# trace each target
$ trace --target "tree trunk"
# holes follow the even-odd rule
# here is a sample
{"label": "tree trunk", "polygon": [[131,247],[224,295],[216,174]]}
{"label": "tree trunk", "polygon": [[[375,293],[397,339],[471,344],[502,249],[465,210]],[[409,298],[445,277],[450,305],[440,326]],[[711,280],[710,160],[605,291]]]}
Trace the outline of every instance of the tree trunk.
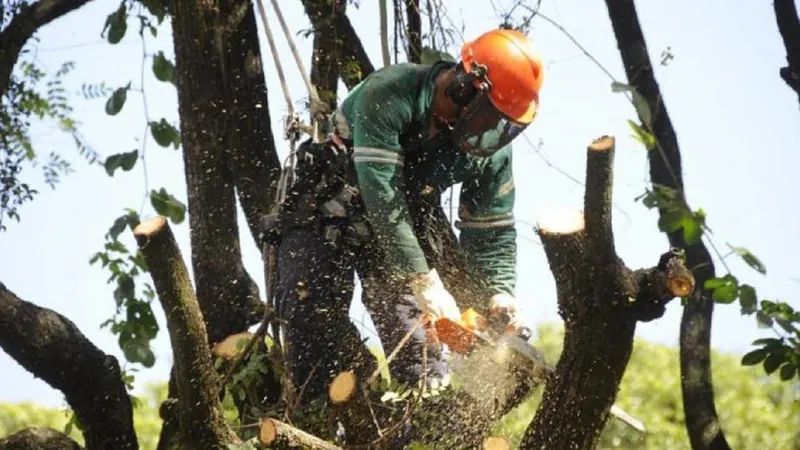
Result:
{"label": "tree trunk", "polygon": [[535,417],[524,435],[521,447],[528,449],[594,449],[608,417],[631,354],[637,321],[650,321],[663,315],[666,305],[679,291],[682,295],[693,283],[692,275],[683,265],[680,253],[665,253],[656,267],[632,271],[616,254],[611,224],[612,168],[614,153],[614,138],[604,137],[594,141],[587,151],[586,189],[583,213],[555,213],[543,216],[538,223],[538,230],[556,283],[559,311],[564,321],[566,330],[562,354],[546,387]]}
{"label": "tree trunk", "polygon": [[337,104],[337,94],[344,43],[345,39],[340,35],[336,25],[336,18],[345,16],[347,3],[345,0],[335,0],[327,2],[314,2],[304,1],[306,13],[309,17],[314,17],[311,21],[314,26],[314,36],[310,78],[312,83],[316,88],[322,102],[326,104],[330,111],[335,111]]}
{"label": "tree trunk", "polygon": [[[259,299],[258,288],[243,266],[241,254],[231,159],[233,135],[253,126],[246,118],[233,117],[227,106],[235,100],[231,87],[234,79],[246,75],[235,71],[248,63],[241,60],[232,65],[226,47],[241,22],[252,13],[252,6],[242,7],[245,3],[188,0],[173,3],[172,27],[174,36],[179,109],[187,189],[192,261],[197,293],[208,330],[208,338],[212,344],[234,333],[242,331],[259,320],[263,306]],[[247,142],[251,151],[262,140],[257,136]],[[255,127],[269,129],[269,123],[259,123]],[[239,93],[243,96],[248,89],[240,89]],[[250,90],[249,94],[256,98],[257,93]],[[250,54],[250,63],[256,63]],[[268,186],[257,186],[266,190]]]}
{"label": "tree trunk", "polygon": [[[705,282],[714,277],[715,269],[708,250],[701,240],[690,246],[683,238],[682,229],[667,234],[671,246],[683,249],[686,254],[688,267],[693,267],[699,288],[694,292],[684,308],[680,333],[680,356],[683,402],[687,429],[693,450],[707,449],[725,450],[730,448],[725,438],[714,404],[710,350],[711,331],[714,303],[709,292],[702,288]],[[648,51],[633,0],[605,0],[629,84],[646,100],[646,109],[637,108],[644,128],[656,137],[657,148],[648,152],[651,183],[672,188],[679,196],[679,201],[686,205],[686,199],[682,177],[681,156],[676,134],[653,71]],[[662,217],[667,211],[661,208],[660,213]]]}
{"label": "tree trunk", "polygon": [[0,283],[0,347],[27,370],[64,394],[68,403],[83,425],[83,436],[88,450],[101,450],[112,448],[123,450],[134,450],[139,448],[133,425],[133,415],[131,402],[122,379],[120,367],[116,358],[101,351],[84,336],[72,321],[49,309],[40,307],[21,299]]}

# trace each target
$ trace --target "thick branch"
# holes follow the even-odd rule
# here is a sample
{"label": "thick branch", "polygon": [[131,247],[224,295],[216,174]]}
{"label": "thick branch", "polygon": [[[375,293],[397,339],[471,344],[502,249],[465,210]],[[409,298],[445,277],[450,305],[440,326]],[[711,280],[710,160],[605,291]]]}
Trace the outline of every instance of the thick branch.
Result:
{"label": "thick branch", "polygon": [[225,444],[237,442],[237,438],[224,420],[217,394],[216,373],[213,367],[201,310],[194,293],[189,275],[170,227],[163,215],[141,222],[134,230],[135,237],[153,279],[155,289],[166,315],[173,353],[178,395],[178,418],[184,437],[196,448],[221,449]]}
{"label": "thick branch", "polygon": [[[255,155],[255,161],[265,160],[268,167],[244,168],[244,159],[266,149],[258,149],[258,145],[269,145],[267,135],[252,129],[269,129],[262,115],[252,113],[258,110],[254,103],[260,98],[265,101],[260,105],[266,110],[266,101],[255,82],[258,70],[253,69],[248,81],[235,82],[233,78],[245,76],[247,64],[258,64],[258,58],[246,42],[240,47],[230,46],[230,52],[237,48],[250,52],[243,63],[240,52],[231,56],[224,45],[235,36],[230,30],[241,30],[243,20],[254,22],[252,7],[244,0],[222,3],[223,12],[209,2],[187,0],[173,3],[172,25],[175,48],[175,60],[184,166],[187,185],[192,264],[198,297],[206,324],[209,339],[212,344],[259,321],[263,311],[257,286],[242,264],[234,185],[235,181],[230,155],[235,153],[243,205],[252,200],[253,205],[248,221],[252,221],[267,200],[262,194],[248,199],[246,193],[257,189],[270,190],[266,174],[272,163]],[[249,188],[241,183],[249,172],[254,177]],[[235,101],[241,101],[243,106],[221,113]],[[238,95],[251,95],[253,99],[231,99],[234,92]],[[244,133],[239,141],[234,135]]]}
{"label": "thick branch", "polygon": [[[658,144],[657,148],[648,153],[651,183],[673,188],[684,202],[685,198],[681,164],[681,156],[676,134],[655,77],[633,0],[606,0],[612,27],[615,34],[628,81],[646,101],[653,118],[652,125],[648,125],[645,117],[640,116],[644,126],[654,134]],[[681,326],[680,341],[681,377],[686,425],[693,449],[729,449],[714,404],[710,352],[711,329],[714,303],[706,289],[697,289],[684,308]],[[714,277],[715,269],[709,253],[702,241],[690,246],[684,241],[681,230],[668,234],[670,245],[685,250],[687,260],[686,265],[693,268],[697,286],[702,287],[707,279]]]}
{"label": "thick branch", "polygon": [[789,87],[795,91],[800,99],[800,21],[794,0],[774,0],[773,3],[778,29],[786,49],[788,66],[780,68],[780,76],[786,82]]}
{"label": "thick branch", "polygon": [[104,353],[87,339],[72,321],[50,309],[40,307],[21,299],[0,282],[0,347],[27,370],[64,394],[70,407],[74,410],[84,427],[84,439],[89,450],[110,448],[127,449],[139,449],[134,431],[131,402],[123,382],[120,368],[116,358]]}
{"label": "thick branch", "polygon": [[259,242],[261,218],[266,215],[272,203],[280,172],[280,163],[271,126],[271,118],[255,13],[252,2],[245,0],[225,2],[224,8],[231,17],[235,11],[245,10],[242,20],[228,23],[230,39],[225,39],[225,60],[230,74],[223,79],[227,82],[226,88],[230,95],[226,96],[228,128],[227,136],[237,194],[251,233],[255,241]]}
{"label": "thick branch", "polygon": [[613,137],[604,136],[592,142],[587,151],[586,187],[584,205],[587,235],[590,241],[598,253],[611,257],[615,252],[611,217],[612,211],[613,163],[614,159],[615,141]]}
{"label": "thick branch", "polygon": [[409,62],[416,63],[420,63],[422,51],[421,30],[421,21],[419,4],[419,0],[406,0],[405,3],[406,8],[407,24],[408,46],[407,53]]}
{"label": "thick branch", "polygon": [[79,444],[68,436],[51,428],[37,427],[30,427],[17,432],[0,439],[0,450],[82,450]]}
{"label": "thick branch", "polygon": [[315,15],[311,21],[314,25],[314,36],[311,69],[311,82],[316,88],[322,101],[327,105],[329,111],[335,111],[337,104],[337,94],[344,40],[336,26],[336,19],[340,16],[345,16],[347,3],[345,0],[336,0],[327,2],[318,2],[313,6],[308,6],[309,1],[304,2],[308,16]]}
{"label": "thick branch", "polygon": [[280,449],[296,449],[319,450],[341,450],[341,448],[285,423],[274,419],[265,419],[261,424],[259,436],[260,442],[269,448]]}
{"label": "thick branch", "polygon": [[0,96],[4,95],[8,88],[12,71],[25,44],[38,29],[54,20],[75,10],[86,4],[90,0],[41,0],[32,4],[23,4],[20,10],[5,29],[0,34]]}
{"label": "thick branch", "polygon": [[352,89],[369,74],[373,72],[374,68],[352,24],[342,8],[340,13],[335,14],[331,17],[319,13],[327,2],[323,2],[311,0],[303,0],[304,8],[315,31],[326,26],[325,21],[329,20],[336,31],[336,36],[341,39],[342,49],[342,58],[339,62],[340,77],[348,89]]}

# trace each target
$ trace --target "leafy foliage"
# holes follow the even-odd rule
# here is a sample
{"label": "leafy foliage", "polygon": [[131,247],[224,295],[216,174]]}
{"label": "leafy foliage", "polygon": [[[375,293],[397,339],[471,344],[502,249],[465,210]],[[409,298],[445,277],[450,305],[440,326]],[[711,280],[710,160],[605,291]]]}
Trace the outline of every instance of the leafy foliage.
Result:
{"label": "leafy foliage", "polygon": [[[648,434],[643,435],[614,419],[609,420],[603,432],[599,449],[645,450],[650,449],[686,449],[691,447],[683,423],[684,419],[680,386],[679,357],[677,349],[639,339],[636,343],[617,398],[617,405],[644,422]],[[790,384],[764,378],[756,368],[740,366],[738,355],[712,352],[713,381],[720,418],[732,448],[796,448],[800,443],[800,392]],[[496,434],[507,436],[517,444],[540,402],[540,391],[505,417],[496,427]],[[548,324],[539,328],[537,345],[551,362],[556,360],[562,348],[563,332],[560,326]]]}
{"label": "leafy foliage", "polygon": [[65,62],[51,77],[34,62],[31,49],[27,47],[24,51],[18,69],[11,77],[9,87],[0,100],[0,127],[3,131],[0,135],[0,231],[5,230],[9,219],[20,221],[19,207],[33,200],[39,192],[31,183],[23,179],[23,169],[27,166],[41,169],[44,183],[54,189],[62,176],[72,172],[72,166],[66,158],[55,152],[41,154],[31,141],[31,121],[44,122],[54,120],[59,129],[71,136],[80,155],[91,164],[97,163],[98,155],[85,141],[78,130],[76,121],[72,117],[73,110],[68,103],[66,89],[62,81],[74,67],[74,62]]}

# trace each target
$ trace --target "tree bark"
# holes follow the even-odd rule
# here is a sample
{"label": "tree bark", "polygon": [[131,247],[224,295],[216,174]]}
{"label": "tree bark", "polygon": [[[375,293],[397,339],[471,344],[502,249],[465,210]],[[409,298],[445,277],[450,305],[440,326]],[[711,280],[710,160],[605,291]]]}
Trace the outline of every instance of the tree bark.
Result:
{"label": "tree bark", "polygon": [[[254,128],[246,119],[240,116],[235,123],[226,109],[232,94],[231,84],[235,78],[245,76],[233,70],[246,65],[248,61],[230,62],[224,45],[235,36],[230,30],[236,29],[252,8],[245,2],[187,1],[173,2],[172,24],[175,48],[176,78],[187,189],[192,261],[198,299],[204,315],[209,339],[212,344],[259,321],[264,306],[259,299],[258,288],[243,266],[240,246],[233,172],[231,168],[230,147],[234,134],[242,132],[243,127]],[[257,134],[241,144],[251,151],[262,140]],[[258,123],[256,128],[269,128],[269,123]],[[243,88],[237,91],[242,95],[248,90]],[[256,169],[262,174],[266,167]],[[256,186],[266,190],[268,186]],[[256,206],[261,202],[254,198]]]}
{"label": "tree bark", "polygon": [[83,425],[83,436],[88,450],[112,448],[130,450],[139,448],[133,425],[132,405],[124,384],[119,364],[115,357],[105,354],[84,336],[73,322],[52,310],[40,307],[21,299],[0,282],[0,347],[27,370],[64,394],[69,404]]}
{"label": "tree bark", "polygon": [[[680,333],[680,359],[683,402],[687,429],[693,450],[708,449],[723,450],[730,448],[725,438],[714,404],[710,350],[711,331],[714,303],[709,292],[702,288],[706,280],[714,277],[715,269],[708,250],[701,240],[695,245],[688,245],[683,238],[682,231],[667,234],[671,246],[683,249],[686,254],[688,266],[693,268],[698,287],[684,307]],[[646,130],[656,136],[658,147],[648,152],[651,182],[655,185],[667,186],[678,193],[682,202],[686,203],[682,174],[681,156],[676,134],[653,71],[646,44],[633,0],[606,0],[609,15],[629,84],[645,99],[652,116],[652,124],[638,112]]]}
{"label": "tree bark", "polygon": [[231,10],[227,23],[229,38],[223,40],[227,75],[222,78],[228,93],[225,99],[227,105],[225,117],[228,129],[226,147],[231,157],[236,191],[253,238],[258,242],[261,229],[261,219],[272,205],[281,167],[271,126],[271,118],[255,13],[252,2],[244,0],[236,0],[225,4],[224,10]]}
{"label": "tree bark", "polygon": [[773,3],[778,29],[786,49],[788,66],[780,68],[779,74],[784,81],[798,96],[800,102],[800,20],[794,0],[774,0]]}
{"label": "tree bark", "polygon": [[337,17],[346,16],[347,1],[343,0],[334,0],[326,2],[317,2],[303,1],[306,13],[314,24],[314,36],[310,79],[312,84],[317,88],[321,101],[325,103],[330,111],[335,111],[337,104],[337,95],[339,78],[345,38],[339,35],[339,30],[336,25]]}
{"label": "tree bark", "polygon": [[632,271],[616,254],[611,224],[612,168],[614,153],[614,137],[603,137],[594,141],[587,151],[586,191],[583,212],[554,213],[543,216],[538,223],[538,230],[556,283],[559,312],[565,323],[564,347],[554,372],[547,384],[539,407],[522,440],[521,449],[592,449],[596,446],[613,404],[630,357],[637,321],[649,321],[662,316],[666,305],[676,294],[670,290],[674,280],[682,280],[693,286],[691,274],[682,264],[679,253],[664,253],[657,267]]}
{"label": "tree bark", "polygon": [[213,366],[203,317],[193,290],[191,280],[172,232],[164,216],[157,216],[138,225],[134,230],[134,235],[153,279],[155,290],[165,312],[172,347],[177,391],[177,417],[185,443],[194,448],[223,449],[226,444],[239,441],[223,417],[218,397],[217,377]]}
{"label": "tree bark", "polygon": [[20,53],[26,43],[38,29],[54,20],[75,10],[86,4],[90,0],[43,0],[30,4],[24,4],[17,15],[13,18],[7,27],[0,34],[0,98],[8,90],[11,75]]}
{"label": "tree bark", "polygon": [[405,0],[407,23],[407,41],[408,43],[407,54],[409,62],[416,63],[420,63],[422,51],[421,30],[421,21],[419,4],[419,0]]}
{"label": "tree bark", "polygon": [[[333,16],[326,16],[321,13],[328,2],[324,2],[309,0],[303,0],[303,5],[315,32],[320,28],[324,29],[327,21],[331,22],[337,36],[341,39],[342,49],[342,58],[339,62],[340,77],[348,89],[352,89],[368,75],[373,72],[374,68],[351,22],[344,12],[344,8],[339,12],[335,7]],[[340,0],[332,0],[337,2]]]}
{"label": "tree bark", "polygon": [[30,427],[17,432],[0,439],[0,450],[82,450],[81,446],[68,436],[51,428],[37,427]]}

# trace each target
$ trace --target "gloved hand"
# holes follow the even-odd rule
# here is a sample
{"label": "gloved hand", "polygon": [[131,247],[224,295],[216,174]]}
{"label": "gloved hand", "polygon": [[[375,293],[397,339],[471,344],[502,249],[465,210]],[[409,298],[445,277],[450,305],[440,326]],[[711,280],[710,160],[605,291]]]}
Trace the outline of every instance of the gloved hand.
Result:
{"label": "gloved hand", "polygon": [[490,298],[489,320],[493,321],[497,321],[504,327],[506,332],[514,333],[520,328],[524,326],[524,318],[518,309],[516,299],[508,293],[497,293]]}
{"label": "gloved hand", "polygon": [[413,294],[421,310],[425,313],[434,315],[437,318],[448,318],[455,321],[460,319],[461,313],[456,303],[454,298],[445,288],[435,269],[433,269],[427,274],[420,274],[412,278],[410,285]]}

